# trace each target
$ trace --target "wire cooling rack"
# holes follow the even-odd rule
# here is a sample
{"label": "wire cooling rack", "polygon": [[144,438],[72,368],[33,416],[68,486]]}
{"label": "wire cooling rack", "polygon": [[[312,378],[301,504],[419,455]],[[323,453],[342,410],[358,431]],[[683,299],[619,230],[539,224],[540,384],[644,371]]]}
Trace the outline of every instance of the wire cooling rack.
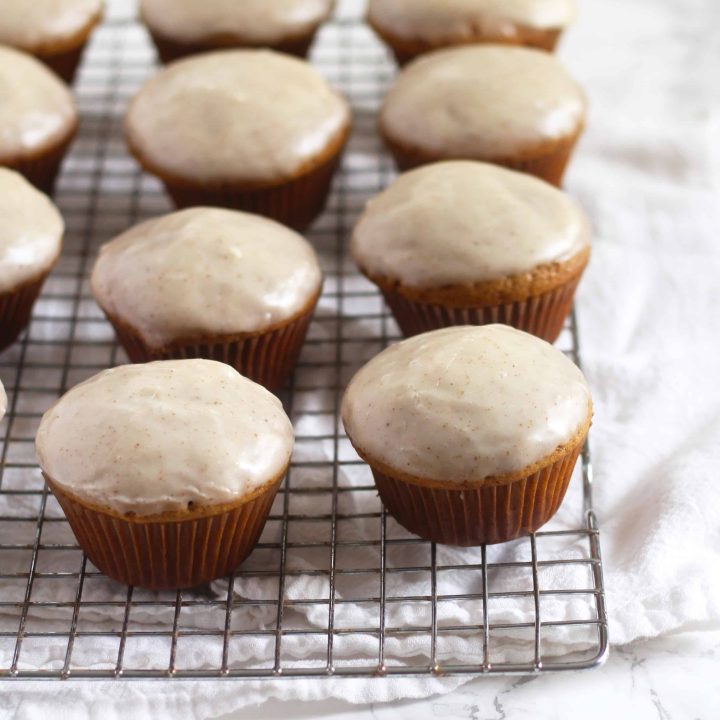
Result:
{"label": "wire cooling rack", "polygon": [[[89,294],[87,279],[98,246],[133,223],[171,209],[157,181],[142,174],[124,150],[121,128],[126,101],[155,67],[154,53],[128,2],[111,2],[105,24],[96,32],[75,86],[83,122],[55,194],[68,228],[62,257],[37,304],[29,330],[0,357],[0,374],[9,396],[9,412],[2,425],[2,475],[0,479],[0,678],[231,678],[516,673],[585,668],[600,664],[607,654],[608,638],[598,527],[592,508],[592,474],[587,448],[561,513],[540,533],[505,545],[473,549],[439,547],[410,535],[383,511],[368,470],[350,447],[338,418],[339,399],[346,383],[358,367],[399,335],[376,290],[357,274],[345,250],[350,229],[368,198],[386,186],[394,173],[375,133],[375,118],[382,95],[395,70],[386,53],[361,24],[356,3],[341,3],[338,18],[324,29],[311,59],[351,100],[355,113],[354,136],[326,212],[310,233],[327,273],[324,293],[299,364],[284,400],[298,436],[292,465],[255,552],[232,577],[193,591],[159,593],[126,587],[105,578],[83,557],[54,498],[48,493],[36,464],[32,442],[41,414],[61,394],[87,376],[127,360]],[[577,363],[578,335],[573,317],[558,343]]]}

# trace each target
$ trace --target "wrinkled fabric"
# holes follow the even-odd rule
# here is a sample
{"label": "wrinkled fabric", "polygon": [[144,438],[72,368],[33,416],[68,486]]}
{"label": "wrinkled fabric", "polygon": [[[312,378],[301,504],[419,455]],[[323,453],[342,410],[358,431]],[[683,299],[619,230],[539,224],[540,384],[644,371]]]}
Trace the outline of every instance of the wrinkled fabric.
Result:
{"label": "wrinkled fabric", "polygon": [[[591,438],[595,475],[595,504],[601,528],[612,642],[618,644],[687,628],[720,628],[720,484],[717,480],[720,455],[720,102],[717,79],[720,75],[720,6],[712,0],[584,0],[578,25],[570,29],[559,54],[591,99],[589,123],[565,184],[591,215],[595,231],[592,261],[579,292],[578,311],[584,369],[594,394],[595,415]],[[5,689],[4,702],[24,720],[43,717],[62,708],[64,717],[120,717],[131,703],[136,717],[161,717],[183,711],[208,719],[269,698],[292,700],[337,697],[360,704],[448,692],[464,682],[464,678],[351,681],[231,682],[20,684]],[[191,642],[179,657],[193,667],[217,667],[218,646]],[[322,578],[293,578],[286,588],[289,598],[318,597],[328,592]],[[377,639],[362,636],[337,651],[348,662],[377,655]],[[566,503],[552,523],[557,528],[577,526],[580,486],[576,479]],[[448,658],[478,660],[478,643],[457,637],[443,648]],[[572,568],[553,568],[541,580],[546,587],[575,587],[581,579]],[[543,615],[562,617],[579,610],[572,597],[543,599]],[[498,620],[532,620],[532,605],[499,603]],[[24,659],[41,667],[63,665],[63,644]],[[233,619],[238,627],[274,627],[273,609]],[[139,642],[131,650],[136,663],[162,662],[156,645]],[[351,499],[343,511],[375,511],[378,500],[370,493]],[[399,621],[426,622],[426,609],[393,607]],[[411,659],[423,651],[410,640],[395,639],[391,651]],[[345,622],[374,624],[361,605],[347,604]],[[469,562],[476,550],[441,549],[442,562]],[[507,545],[492,550],[494,560],[522,559],[522,546]],[[471,622],[474,608],[449,604],[448,621]],[[317,606],[304,609],[304,621],[322,628],[327,612]],[[468,592],[468,578],[448,574],[445,592]],[[352,589],[338,587],[338,598],[373,592],[360,577]],[[260,637],[242,648],[250,656],[265,657],[269,649]],[[313,555],[299,553],[288,559],[298,569],[316,567]],[[260,578],[242,585],[243,596],[269,591]],[[150,627],[157,620],[149,609],[134,616],[139,625]],[[285,650],[299,659],[313,655],[311,648],[298,644]],[[368,483],[367,469],[361,468],[340,481]],[[403,585],[403,592],[428,592],[420,578]],[[557,547],[558,554],[583,553],[580,543]],[[118,646],[107,641],[106,666],[112,667]],[[212,625],[215,621],[196,611],[192,626]],[[410,546],[403,562],[427,562]],[[113,623],[99,611],[90,618],[104,628]],[[377,530],[358,522],[350,532],[375,534]],[[58,620],[50,615],[39,620],[51,629]],[[82,647],[77,647],[73,658],[82,661]]]}

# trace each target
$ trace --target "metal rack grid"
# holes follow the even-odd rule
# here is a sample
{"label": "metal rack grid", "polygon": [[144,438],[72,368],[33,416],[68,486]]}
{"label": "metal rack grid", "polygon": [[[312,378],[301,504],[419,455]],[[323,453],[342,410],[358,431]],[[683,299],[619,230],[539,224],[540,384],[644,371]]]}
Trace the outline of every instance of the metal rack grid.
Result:
{"label": "metal rack grid", "polygon": [[[607,654],[608,636],[598,528],[592,508],[592,474],[587,447],[561,512],[541,533],[505,545],[464,550],[433,545],[407,533],[381,507],[368,470],[351,449],[338,418],[339,399],[350,376],[361,364],[400,335],[375,289],[357,274],[345,251],[349,231],[367,199],[388,184],[394,174],[375,133],[375,117],[382,93],[395,72],[387,54],[358,21],[355,3],[340,4],[339,18],[324,29],[311,59],[351,100],[355,113],[354,136],[326,212],[310,233],[326,272],[325,290],[301,359],[284,399],[298,436],[292,465],[255,553],[231,577],[195,591],[159,593],[124,587],[103,577],[80,552],[58,505],[45,487],[34,459],[33,438],[42,412],[61,393],[92,374],[127,360],[88,292],[87,277],[98,245],[134,223],[170,209],[158,182],[142,174],[125,152],[121,129],[124,107],[143,79],[154,72],[154,53],[126,2],[117,0],[92,41],[76,87],[82,118],[81,131],[65,167],[55,196],[68,225],[64,253],[36,306],[29,331],[0,356],[0,374],[9,396],[9,411],[0,428],[2,444],[0,487],[0,678],[229,678],[514,673],[586,668],[600,664]],[[578,362],[578,337],[573,316],[558,344]]]}

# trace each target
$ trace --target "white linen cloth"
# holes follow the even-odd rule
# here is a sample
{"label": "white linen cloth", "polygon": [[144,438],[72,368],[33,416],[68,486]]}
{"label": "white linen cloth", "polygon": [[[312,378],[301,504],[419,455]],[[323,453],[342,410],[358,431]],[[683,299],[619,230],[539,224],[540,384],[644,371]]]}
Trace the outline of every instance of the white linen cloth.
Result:
{"label": "white linen cloth", "polygon": [[[720,627],[720,485],[715,478],[720,461],[720,103],[717,80],[720,75],[720,11],[714,0],[580,0],[581,19],[568,33],[559,54],[590,96],[590,125],[575,157],[565,185],[589,211],[596,229],[592,262],[581,287],[578,310],[584,367],[594,394],[596,413],[591,435],[595,475],[595,504],[601,526],[612,642],[617,644],[686,628]],[[311,699],[334,696],[353,702],[374,702],[448,692],[464,679],[384,679],[363,681],[327,680],[265,682],[85,683],[57,686],[20,683],[4,687],[4,707],[19,718],[47,717],[51,709],[61,717],[123,717],[130,706],[138,719],[192,711],[196,717],[217,717],[266,698]],[[477,643],[458,639],[445,648],[446,657],[477,658]],[[342,657],[372,657],[377,645],[368,638],[339,651]],[[498,607],[498,619],[532,619],[529,608],[511,604]],[[188,649],[188,663],[217,666],[200,642]],[[298,582],[287,587],[289,598],[322,594],[325,588]],[[562,587],[577,586],[578,578],[556,569],[546,582]],[[554,600],[543,606],[545,616],[568,613],[567,601]],[[393,652],[411,657],[419,651],[410,641],[394,641]],[[260,613],[234,622],[271,625],[275,620]],[[460,605],[447,611],[449,620],[468,621],[468,610]],[[367,621],[362,606],[351,606],[347,622]],[[553,523],[578,525],[565,507]],[[464,587],[462,578],[450,578],[445,592]],[[442,561],[451,562],[454,554],[473,552],[448,549]],[[152,653],[151,646],[139,642],[135,653]],[[256,588],[244,586],[243,593],[265,591],[259,580]],[[299,645],[293,651],[299,658],[312,651]],[[308,620],[322,625],[327,619],[308,613]],[[203,627],[203,613],[195,614],[193,624]],[[152,615],[135,618],[152,626]],[[54,658],[35,657],[40,667]],[[497,549],[499,559],[513,550]]]}

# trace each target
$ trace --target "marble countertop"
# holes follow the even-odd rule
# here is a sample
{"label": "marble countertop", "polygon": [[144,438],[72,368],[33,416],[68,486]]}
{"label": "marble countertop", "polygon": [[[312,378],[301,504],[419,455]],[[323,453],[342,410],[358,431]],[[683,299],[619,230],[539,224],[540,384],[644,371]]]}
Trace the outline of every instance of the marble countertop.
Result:
{"label": "marble countertop", "polygon": [[356,706],[336,700],[301,703],[270,702],[225,716],[223,720],[267,719],[300,720],[387,720],[410,717],[414,720],[562,720],[578,718],[585,720],[629,719],[636,720],[714,720],[720,716],[720,631],[696,631],[636,642],[624,647],[614,647],[604,667],[588,671],[520,677],[480,677],[446,695],[420,700]]}

